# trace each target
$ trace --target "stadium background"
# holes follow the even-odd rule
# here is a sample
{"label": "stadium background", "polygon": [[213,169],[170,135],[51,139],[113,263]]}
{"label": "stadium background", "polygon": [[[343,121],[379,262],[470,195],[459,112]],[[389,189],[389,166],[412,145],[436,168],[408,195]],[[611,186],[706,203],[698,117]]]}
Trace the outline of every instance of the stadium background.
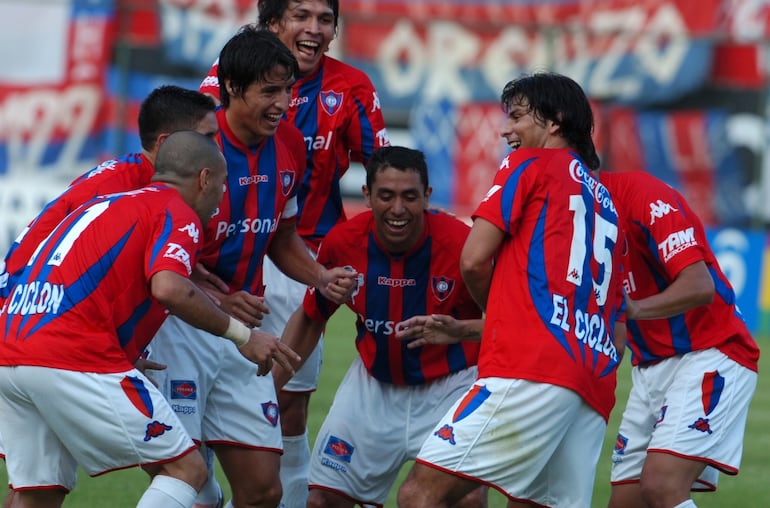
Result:
{"label": "stadium background", "polygon": [[[596,139],[606,170],[648,170],[682,191],[709,227],[712,244],[735,288],[751,330],[764,335],[770,331],[770,163],[768,122],[770,3],[766,0],[395,0],[342,0],[340,35],[331,47],[334,55],[365,70],[375,83],[393,142],[424,149],[430,161],[434,203],[465,217],[485,192],[506,148],[496,133],[503,117],[498,104],[499,91],[508,80],[522,73],[552,69],[570,76],[582,84],[594,104],[597,120]],[[26,223],[75,176],[116,154],[140,150],[135,117],[141,100],[156,86],[170,82],[195,89],[225,42],[241,24],[257,19],[254,0],[0,0],[0,225],[0,251],[4,252]],[[354,208],[362,180],[360,168],[354,168],[343,182]]]}

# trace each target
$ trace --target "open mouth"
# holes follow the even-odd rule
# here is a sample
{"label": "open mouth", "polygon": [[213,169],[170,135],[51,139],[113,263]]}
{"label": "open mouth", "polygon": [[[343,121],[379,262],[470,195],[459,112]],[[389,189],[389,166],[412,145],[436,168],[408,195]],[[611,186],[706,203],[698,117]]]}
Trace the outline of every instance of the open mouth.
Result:
{"label": "open mouth", "polygon": [[521,145],[521,141],[519,140],[515,140],[517,141],[511,141],[508,143],[510,147],[514,150],[518,149]]}
{"label": "open mouth", "polygon": [[319,49],[320,45],[319,43],[312,41],[297,41],[298,53],[311,57],[315,57]]}

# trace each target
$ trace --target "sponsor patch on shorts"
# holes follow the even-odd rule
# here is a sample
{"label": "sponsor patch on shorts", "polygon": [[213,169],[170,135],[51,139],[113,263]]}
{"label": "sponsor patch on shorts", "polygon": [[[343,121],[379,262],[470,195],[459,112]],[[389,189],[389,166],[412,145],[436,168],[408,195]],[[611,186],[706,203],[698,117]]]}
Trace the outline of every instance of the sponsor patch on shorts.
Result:
{"label": "sponsor patch on shorts", "polygon": [[173,399],[196,400],[197,396],[197,390],[196,383],[191,380],[170,380],[170,398]]}
{"label": "sponsor patch on shorts", "polygon": [[337,459],[345,462],[350,463],[354,450],[354,446],[344,440],[341,439],[334,436],[330,436],[324,448],[324,453]]}

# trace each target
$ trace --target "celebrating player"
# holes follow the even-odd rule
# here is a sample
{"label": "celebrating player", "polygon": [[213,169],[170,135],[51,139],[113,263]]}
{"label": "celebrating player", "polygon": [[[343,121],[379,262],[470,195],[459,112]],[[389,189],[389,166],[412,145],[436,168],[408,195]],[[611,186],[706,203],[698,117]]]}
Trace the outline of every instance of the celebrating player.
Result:
{"label": "celebrating player", "polygon": [[513,138],[515,150],[504,159],[491,188],[474,214],[474,223],[461,255],[461,272],[470,292],[486,312],[480,351],[478,380],[443,416],[421,448],[417,461],[397,496],[401,507],[444,506],[457,500],[480,483],[490,485],[506,495],[511,503],[561,507],[590,507],[595,471],[608,417],[614,404],[615,372],[620,359],[613,341],[614,320],[623,303],[619,277],[613,273],[620,258],[617,211],[607,191],[589,173],[600,164],[591,138],[594,118],[581,86],[565,76],[544,72],[508,82],[500,98],[507,117],[502,133]]}
{"label": "celebrating player", "polygon": [[[228,176],[224,198],[207,226],[201,263],[229,286],[231,293],[213,292],[224,310],[251,326],[258,326],[265,308],[260,298],[263,286],[262,259],[269,252],[280,269],[292,278],[314,287],[332,301],[341,302],[351,293],[355,274],[341,268],[326,269],[315,261],[296,232],[296,189],[305,164],[305,150],[301,135],[293,126],[280,122],[288,107],[297,70],[296,58],[272,32],[245,25],[220,52],[218,72],[222,107],[216,112],[220,130],[217,138],[228,165]],[[279,469],[282,446],[276,391],[272,379],[258,379],[236,350],[172,317],[163,326],[154,340],[150,358],[168,365],[168,370],[157,373],[156,380],[193,438],[214,450],[232,488],[232,505],[239,507],[277,506],[281,496]],[[235,291],[247,292],[251,301]]]}
{"label": "celebrating player", "polygon": [[[350,160],[366,164],[374,149],[390,144],[376,92],[368,77],[361,71],[326,55],[338,28],[339,0],[259,0],[259,27],[275,32],[297,59],[299,66],[299,78],[294,85],[290,105],[284,116],[302,132],[307,147],[307,167],[297,189],[297,231],[315,255],[320,242],[335,224],[345,219],[339,181],[348,168]],[[283,503],[288,507],[304,507],[307,494],[307,471],[309,456],[307,430],[307,414],[310,395],[317,387],[322,355],[322,340],[298,373],[279,393],[280,418],[284,442],[284,454],[281,459],[281,479],[284,491]],[[265,298],[272,312],[263,318],[262,329],[280,335],[289,317],[302,302],[306,287],[283,274],[269,258],[264,262]],[[219,97],[216,64],[201,86],[200,91]]]}
{"label": "celebrating player", "polygon": [[[368,165],[364,198],[371,209],[333,228],[320,247],[319,261],[328,265],[345,265],[359,273],[356,291],[346,303],[356,315],[358,355],[338,389],[332,407],[318,434],[310,463],[308,507],[351,507],[355,504],[382,506],[404,462],[413,458],[437,419],[475,379],[478,341],[410,349],[396,339],[397,323],[416,314],[447,313],[462,319],[479,319],[481,314],[461,280],[457,260],[469,229],[464,223],[443,213],[426,210],[431,192],[424,155],[416,150],[396,146],[376,149]],[[340,307],[316,292],[308,291],[303,304],[292,316],[281,340],[305,353],[313,350],[328,319]],[[280,386],[290,375],[276,366],[276,383]],[[478,490],[474,506],[484,506],[485,489]]]}
{"label": "celebrating player", "polygon": [[193,442],[165,400],[141,372],[131,366],[137,358],[128,356],[114,325],[120,315],[160,315],[153,309],[162,305],[180,319],[230,339],[243,357],[258,364],[260,374],[267,374],[274,360],[290,368],[285,355],[295,355],[272,335],[251,330],[219,309],[210,298],[189,280],[202,240],[202,221],[206,221],[221,200],[227,169],[217,144],[197,132],[183,131],[171,134],[158,151],[153,183],[139,190],[99,197],[76,209],[60,223],[38,249],[15,281],[0,312],[0,326],[6,333],[0,347],[0,430],[6,441],[9,482],[15,490],[17,502],[24,506],[61,506],[67,492],[75,486],[77,464],[93,475],[140,464],[154,479],[138,503],[139,508],[191,507],[197,491],[206,479],[205,465]]}
{"label": "celebrating player", "polygon": [[628,346],[632,353],[632,388],[622,419],[612,457],[612,491],[609,505],[613,508],[695,508],[689,490],[716,490],[719,471],[732,475],[738,474],[742,452],[744,431],[750,402],[756,387],[759,351],[747,328],[735,303],[735,294],[708,244],[701,222],[678,192],[650,174],[642,172],[600,173],[600,180],[609,190],[624,222],[628,243],[623,284],[627,293]]}

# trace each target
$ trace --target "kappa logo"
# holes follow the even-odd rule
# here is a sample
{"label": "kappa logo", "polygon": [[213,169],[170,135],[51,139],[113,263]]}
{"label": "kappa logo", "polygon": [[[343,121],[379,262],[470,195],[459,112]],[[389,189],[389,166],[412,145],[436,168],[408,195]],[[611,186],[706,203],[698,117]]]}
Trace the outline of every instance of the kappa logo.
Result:
{"label": "kappa logo", "polygon": [[149,441],[154,438],[158,437],[164,434],[164,433],[173,429],[173,427],[164,423],[155,420],[147,424],[144,440],[145,442]]}
{"label": "kappa logo", "polygon": [[277,426],[279,419],[279,409],[277,404],[271,401],[269,401],[261,404],[262,410],[265,417],[271,424],[274,428]]}
{"label": "kappa logo", "polygon": [[650,225],[653,225],[657,219],[663,218],[666,215],[671,212],[678,212],[678,209],[663,201],[659,199],[655,202],[649,204],[650,210],[650,214],[651,218]]}
{"label": "kappa logo", "polygon": [[177,230],[181,232],[185,232],[191,237],[196,245],[199,241],[199,237],[200,233],[195,223],[192,222]]}
{"label": "kappa logo", "polygon": [[700,431],[705,433],[712,434],[712,430],[710,426],[709,419],[700,417],[694,423],[688,426],[688,428]]}
{"label": "kappa logo", "polygon": [[452,445],[456,444],[453,427],[449,424],[445,424],[440,428],[436,431],[435,431],[433,435],[439,437],[439,438],[448,442]]}

